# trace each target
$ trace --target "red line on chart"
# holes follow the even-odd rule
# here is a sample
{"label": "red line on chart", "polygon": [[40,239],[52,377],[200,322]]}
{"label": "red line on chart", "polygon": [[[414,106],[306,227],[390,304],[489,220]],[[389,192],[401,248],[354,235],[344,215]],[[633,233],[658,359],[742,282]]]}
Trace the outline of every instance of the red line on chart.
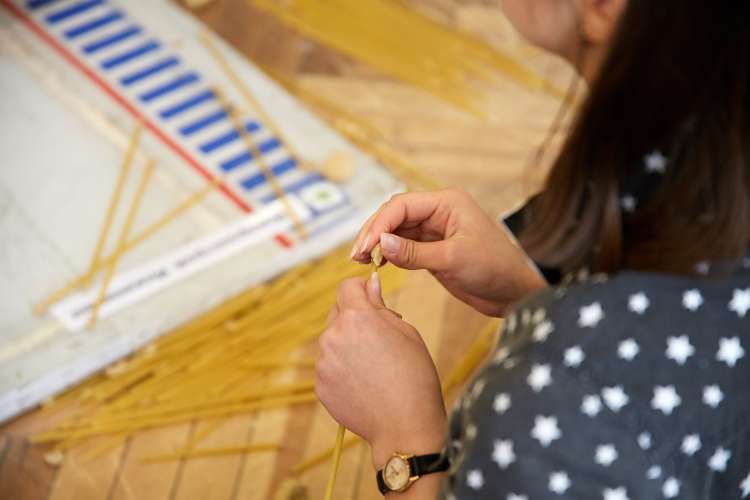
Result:
{"label": "red line on chart", "polygon": [[[98,75],[84,64],[74,55],[48,33],[27,14],[10,0],[0,0],[1,4],[16,17],[33,33],[92,81],[103,91],[113,99],[138,121],[142,123],[164,143],[205,179],[213,180],[214,176],[203,166],[152,122],[141,113],[120,94]],[[224,195],[228,198],[241,210],[246,213],[250,213],[252,209],[249,205],[238,197],[226,184],[222,183],[219,188]],[[291,241],[282,234],[275,236],[276,241],[283,247],[291,247]]]}

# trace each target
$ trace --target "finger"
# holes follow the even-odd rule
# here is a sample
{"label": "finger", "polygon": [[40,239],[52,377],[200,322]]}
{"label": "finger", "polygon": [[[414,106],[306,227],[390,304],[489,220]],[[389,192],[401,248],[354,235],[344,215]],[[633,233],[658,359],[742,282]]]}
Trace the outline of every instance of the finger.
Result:
{"label": "finger", "polygon": [[404,227],[400,227],[391,234],[395,234],[403,238],[409,239],[417,241],[423,241],[423,230],[419,227],[410,228]]}
{"label": "finger", "polygon": [[338,308],[339,313],[349,309],[354,309],[358,310],[367,309],[372,309],[373,307],[367,294],[366,285],[366,281],[361,278],[350,278],[342,282],[338,287],[336,303]]}
{"label": "finger", "polygon": [[334,303],[334,304],[329,312],[329,313],[326,320],[326,327],[330,327],[330,325],[334,323],[339,314],[339,311],[338,304]]}
{"label": "finger", "polygon": [[387,202],[363,229],[358,237],[355,247],[354,258],[358,260],[365,259],[379,240],[381,233],[391,233],[403,225],[407,224],[412,227],[421,223],[434,215],[440,203],[441,198],[436,192],[418,192],[397,195]]}
{"label": "finger", "polygon": [[397,330],[406,336],[412,338],[420,336],[414,327],[408,323],[404,321],[401,315],[389,309],[381,310],[381,317]]}
{"label": "finger", "polygon": [[[392,233],[403,238],[421,242],[430,242],[443,240],[443,238],[438,235],[431,233],[433,232],[426,231],[421,227],[407,227],[404,224]],[[371,254],[365,253],[353,258],[356,262],[366,264],[371,262]],[[383,266],[388,260],[384,259]]]}
{"label": "finger", "polygon": [[378,216],[382,209],[383,205],[380,206],[376,212],[375,212],[368,218],[360,229],[354,241],[350,256],[350,258],[356,261],[362,260],[362,253],[360,252],[363,245],[363,241],[364,235],[368,230],[371,225],[373,220]]}
{"label": "finger", "polygon": [[403,320],[403,316],[399,313],[393,310],[386,307],[384,310],[387,314],[387,316],[396,320],[401,321]]}
{"label": "finger", "polygon": [[419,242],[397,236],[393,234],[383,233],[380,239],[380,244],[383,255],[389,262],[398,267],[411,270],[418,269],[427,269],[431,271],[440,271],[446,268],[449,262],[448,251],[450,243],[446,241],[426,242]]}
{"label": "finger", "polygon": [[421,242],[429,242],[440,241],[447,238],[446,235],[438,234],[428,230],[421,226],[411,228],[406,226],[402,226],[392,233],[403,238],[409,239]]}
{"label": "finger", "polygon": [[375,308],[380,309],[386,307],[382,297],[382,290],[380,280],[377,272],[373,272],[370,278],[367,283],[366,290],[367,288],[367,295],[370,302]]}

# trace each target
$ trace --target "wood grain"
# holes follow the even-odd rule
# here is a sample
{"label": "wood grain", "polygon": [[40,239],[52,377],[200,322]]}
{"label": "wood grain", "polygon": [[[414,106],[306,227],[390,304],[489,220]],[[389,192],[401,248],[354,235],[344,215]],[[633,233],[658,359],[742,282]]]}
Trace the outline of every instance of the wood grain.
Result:
{"label": "wood grain", "polygon": [[[486,107],[493,119],[484,123],[352,60],[304,38],[242,0],[216,0],[195,14],[252,60],[297,81],[304,88],[342,105],[350,112],[374,124],[388,140],[388,144],[443,185],[460,185],[475,195],[485,209],[494,214],[517,203],[540,185],[548,160],[538,164],[532,162],[538,147],[548,134],[550,122],[561,104],[557,99],[519,87],[511,82],[500,82]],[[229,419],[198,446],[216,446],[261,443],[278,440],[284,444],[280,451],[144,465],[139,458],[150,453],[178,449],[201,426],[183,425],[140,433],[97,460],[83,460],[86,450],[71,450],[61,468],[49,467],[42,458],[46,448],[29,446],[25,438],[57,417],[34,411],[0,428],[0,497],[18,500],[136,500],[272,499],[289,478],[293,464],[332,444],[336,427],[322,405],[311,404],[290,409],[279,409]],[[488,320],[445,292],[428,273],[409,273],[403,288],[389,303],[420,329],[441,373],[446,374]],[[564,88],[572,76],[567,66],[523,44],[504,18],[496,0],[412,0],[412,4],[438,19],[478,36],[515,57]],[[369,449],[366,444],[344,451],[335,499],[374,500],[383,497],[376,491]],[[323,464],[293,480],[306,487],[309,498],[321,498],[328,474],[328,464]],[[331,119],[323,109],[312,109],[324,119]],[[304,355],[315,355],[314,345]]]}

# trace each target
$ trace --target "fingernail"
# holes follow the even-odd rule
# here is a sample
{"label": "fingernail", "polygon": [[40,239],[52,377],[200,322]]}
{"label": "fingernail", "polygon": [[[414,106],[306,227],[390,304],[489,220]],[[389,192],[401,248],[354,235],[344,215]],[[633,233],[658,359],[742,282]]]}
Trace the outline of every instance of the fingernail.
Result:
{"label": "fingernail", "polygon": [[349,258],[352,259],[353,259],[356,254],[357,254],[358,246],[356,241],[355,241],[352,247]]}
{"label": "fingernail", "polygon": [[381,284],[379,278],[379,276],[377,272],[373,272],[371,275],[370,279],[370,283],[371,291],[378,296],[382,295],[381,294]]}
{"label": "fingernail", "polygon": [[366,249],[369,244],[370,239],[370,235],[368,233],[365,237],[365,238],[357,253],[361,253],[365,252]]}
{"label": "fingernail", "polygon": [[400,245],[399,238],[394,235],[386,233],[381,234],[380,242],[381,248],[384,252],[392,254],[396,254],[398,252]]}

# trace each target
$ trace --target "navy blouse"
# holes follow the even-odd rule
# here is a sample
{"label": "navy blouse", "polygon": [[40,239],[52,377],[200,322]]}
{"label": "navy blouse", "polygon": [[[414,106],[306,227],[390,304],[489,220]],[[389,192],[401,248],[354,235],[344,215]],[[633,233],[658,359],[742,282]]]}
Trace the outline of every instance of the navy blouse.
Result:
{"label": "navy blouse", "polygon": [[626,272],[611,277],[595,276],[579,282],[564,284],[531,298],[506,320],[502,338],[492,358],[459,401],[450,421],[449,438],[445,451],[452,465],[439,498],[523,500],[571,498],[612,500],[677,498],[722,500],[750,498],[750,352],[750,264],[726,279],[672,277]]}

